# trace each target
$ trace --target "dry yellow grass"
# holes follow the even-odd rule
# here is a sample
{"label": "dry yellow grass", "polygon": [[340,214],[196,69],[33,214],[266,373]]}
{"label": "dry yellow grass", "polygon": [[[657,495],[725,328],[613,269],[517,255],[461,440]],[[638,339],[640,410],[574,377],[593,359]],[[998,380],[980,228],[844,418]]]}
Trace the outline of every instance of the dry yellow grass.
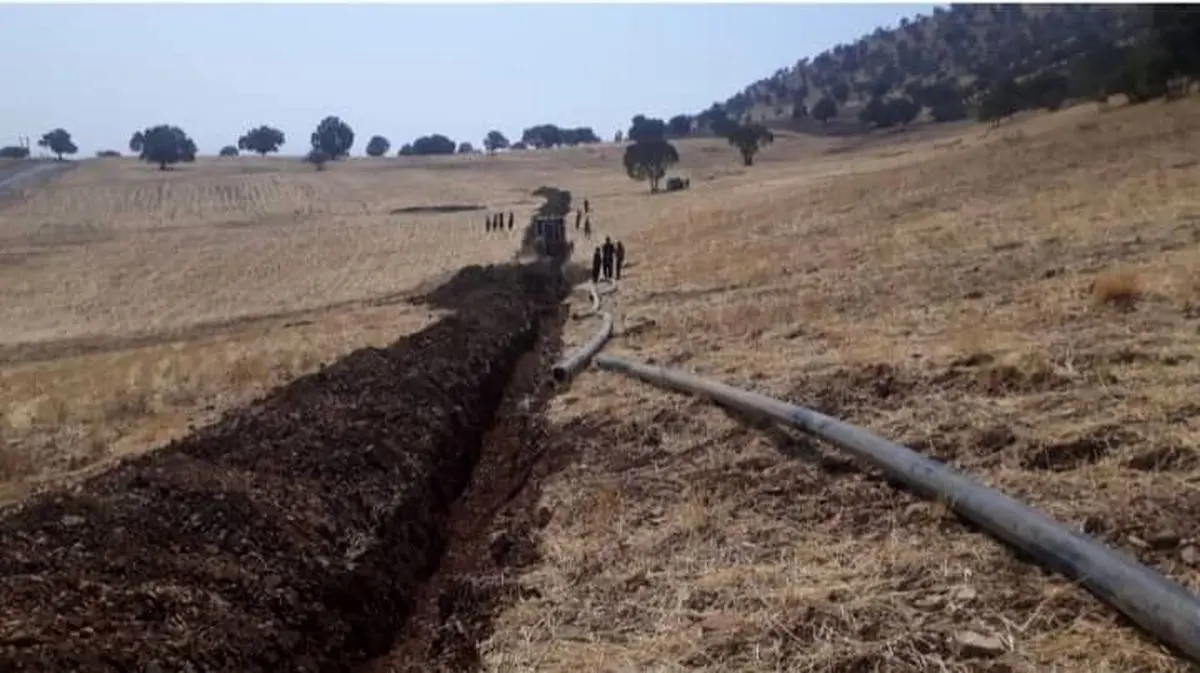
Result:
{"label": "dry yellow grass", "polygon": [[0,504],[22,496],[34,488],[98,469],[115,458],[144,451],[276,384],[359,346],[384,344],[425,324],[432,315],[403,301],[407,292],[428,285],[467,264],[508,260],[514,252],[521,230],[484,235],[484,211],[449,214],[391,214],[407,206],[466,204],[513,212],[520,223],[542,202],[529,193],[540,185],[636,191],[637,187],[611,168],[617,159],[611,147],[561,153],[340,162],[319,174],[297,160],[245,158],[201,161],[165,173],[132,160],[88,161],[49,185],[0,204]]}
{"label": "dry yellow grass", "polygon": [[[1098,112],[1092,105],[1023,119],[991,132],[972,125],[930,137],[869,141],[852,150],[791,155],[786,144],[749,173],[699,187],[672,210],[617,224],[632,263],[616,303],[621,332],[606,351],[668,364],[825,410],[926,452],[1137,555],[1194,590],[1200,589],[1200,408],[1195,401],[1200,331],[1200,174],[1191,158],[1200,153],[1200,101]],[[544,534],[542,562],[521,579],[537,592],[506,610],[486,647],[489,667],[498,671],[934,671],[1172,671],[1188,669],[1081,589],[1018,560],[1003,547],[946,516],[946,508],[894,490],[873,473],[856,471],[834,450],[776,430],[755,428],[704,403],[591,369],[553,403],[556,421],[579,442],[577,461],[547,486],[544,505],[555,514]],[[999,650],[977,655],[961,645],[966,630],[990,640]],[[585,321],[571,326],[568,341],[579,344],[592,326]]]}
{"label": "dry yellow grass", "polygon": [[[3,499],[146,448],[260,389],[356,346],[389,341],[430,317],[398,300],[411,287],[468,263],[511,256],[516,237],[483,235],[481,214],[392,216],[397,206],[475,202],[526,216],[538,203],[528,192],[545,183],[591,198],[597,231],[626,241],[629,264],[617,305],[619,334],[609,351],[681,367],[828,411],[922,450],[1139,555],[1195,589],[1200,516],[1200,408],[1194,401],[1200,304],[1199,103],[1097,110],[1091,105],[1015,121],[995,131],[967,125],[843,143],[781,135],[752,169],[742,169],[733,150],[714,141],[685,141],[680,147],[692,191],[650,198],[618,170],[620,149],[609,146],[509,156],[345,163],[320,173],[286,160],[207,161],[165,175],[131,162],[94,162],[0,210],[0,252],[9,263],[0,268],[0,476]],[[553,419],[578,439],[577,460],[546,487],[544,505],[554,513],[542,543],[543,560],[521,579],[537,591],[503,612],[486,647],[488,667],[498,671],[857,670],[1168,671],[1184,668],[1084,592],[1030,566],[946,516],[946,508],[897,492],[820,445],[729,417],[708,405],[591,370],[553,402]],[[996,639],[1004,651],[973,658],[955,642],[962,630]],[[588,338],[590,322],[570,326],[569,343]]]}

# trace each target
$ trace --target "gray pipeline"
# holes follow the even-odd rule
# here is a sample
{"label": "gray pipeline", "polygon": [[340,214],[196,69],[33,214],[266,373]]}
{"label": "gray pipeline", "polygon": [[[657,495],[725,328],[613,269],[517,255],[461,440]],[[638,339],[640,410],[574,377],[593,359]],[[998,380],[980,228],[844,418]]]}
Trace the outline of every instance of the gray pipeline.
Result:
{"label": "gray pipeline", "polygon": [[568,380],[584,368],[599,351],[612,335],[613,327],[613,318],[610,312],[601,312],[602,296],[615,292],[617,287],[614,281],[601,281],[605,284],[599,288],[595,283],[588,286],[591,299],[591,311],[588,315],[596,314],[601,320],[598,332],[577,350],[567,355],[552,367],[552,374],[555,380],[561,383]]}
{"label": "gray pipeline", "polygon": [[1040,512],[1000,492],[973,481],[940,463],[864,430],[818,412],[678,371],[602,354],[595,359],[599,368],[621,373],[662,388],[705,397],[719,404],[795,427],[831,443],[879,469],[921,495],[945,501],[959,515],[992,536],[1026,553],[1041,565],[1061,573],[1078,582],[1155,637],[1177,649],[1191,660],[1200,663],[1200,600],[1182,586],[1095,539],[1069,529]]}

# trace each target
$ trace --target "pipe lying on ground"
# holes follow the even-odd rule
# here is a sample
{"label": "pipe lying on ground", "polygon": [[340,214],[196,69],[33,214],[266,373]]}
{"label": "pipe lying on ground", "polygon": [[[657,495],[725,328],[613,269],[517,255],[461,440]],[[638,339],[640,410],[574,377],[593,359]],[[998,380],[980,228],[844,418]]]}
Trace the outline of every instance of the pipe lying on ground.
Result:
{"label": "pipe lying on ground", "polygon": [[616,291],[617,287],[614,281],[608,281],[607,287],[602,290],[597,288],[595,284],[589,286],[594,313],[598,314],[601,319],[600,329],[591,339],[573,353],[569,354],[553,366],[551,372],[554,379],[561,383],[566,381],[582,369],[603,346],[611,336],[613,328],[613,319],[611,314],[606,312],[600,313],[601,295],[609,294]]}
{"label": "pipe lying on ground", "polygon": [[849,424],[805,408],[677,371],[602,354],[595,361],[600,368],[625,374],[663,388],[703,396],[734,409],[766,417],[808,432],[841,448],[872,465],[926,497],[947,501],[954,511],[989,534],[1025,552],[1041,564],[1080,582],[1100,599],[1110,604],[1152,635],[1173,646],[1192,660],[1200,663],[1200,601],[1184,587],[1089,536],[1074,532],[1038,511],[1002,493],[968,479],[943,464]]}

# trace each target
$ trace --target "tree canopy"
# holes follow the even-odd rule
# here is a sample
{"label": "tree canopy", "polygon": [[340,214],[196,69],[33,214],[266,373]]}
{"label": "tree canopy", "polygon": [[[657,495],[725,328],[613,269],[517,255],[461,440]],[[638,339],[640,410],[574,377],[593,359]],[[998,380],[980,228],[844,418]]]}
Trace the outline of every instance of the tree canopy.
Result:
{"label": "tree canopy", "polygon": [[509,146],[509,141],[504,134],[497,130],[490,130],[483,141],[484,146],[488,153],[493,153],[499,150],[507,149]]}
{"label": "tree canopy", "polygon": [[774,141],[774,136],[771,131],[761,124],[754,123],[740,126],[733,130],[727,137],[728,142],[739,150],[744,164],[748,167],[753,165],[754,158],[758,151]]}
{"label": "tree canopy", "polygon": [[651,193],[658,192],[660,180],[666,175],[666,169],[678,163],[679,157],[677,150],[670,142],[663,139],[653,139],[644,141],[631,143],[626,147],[623,157],[623,165],[628,176],[633,180],[649,182]]}
{"label": "tree canopy", "polygon": [[366,149],[366,154],[371,157],[381,157],[385,155],[389,152],[391,145],[388,139],[380,135],[374,135],[369,140]]}
{"label": "tree canopy", "polygon": [[197,148],[194,142],[180,127],[164,124],[151,127],[133,134],[130,141],[130,149],[138,154],[140,159],[159,165],[160,170],[166,170],[168,166],[182,162],[191,162],[195,160]]}
{"label": "tree canopy", "polygon": [[38,141],[38,146],[46,148],[57,155],[58,160],[62,160],[64,154],[74,154],[79,150],[72,140],[70,133],[61,128],[57,128],[44,134]]}
{"label": "tree canopy", "polygon": [[253,152],[265,157],[269,153],[278,152],[285,142],[285,134],[278,129],[266,125],[249,130],[238,139],[236,149],[243,151]]}
{"label": "tree canopy", "polygon": [[326,116],[319,124],[311,136],[311,144],[313,148],[322,150],[330,160],[336,160],[348,156],[354,142],[355,136],[354,132],[348,124],[336,116]]}
{"label": "tree canopy", "polygon": [[235,157],[239,156],[239,152],[238,148],[232,145],[227,145],[222,147],[219,151],[219,157]]}

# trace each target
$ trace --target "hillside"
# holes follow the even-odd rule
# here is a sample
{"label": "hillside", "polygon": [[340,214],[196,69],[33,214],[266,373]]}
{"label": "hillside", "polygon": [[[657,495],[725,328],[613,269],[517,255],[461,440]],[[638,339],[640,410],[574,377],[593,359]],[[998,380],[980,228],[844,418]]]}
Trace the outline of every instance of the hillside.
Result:
{"label": "hillside", "polygon": [[[750,85],[724,102],[696,115],[702,127],[720,107],[733,119],[805,130],[822,129],[827,132],[863,130],[860,114],[872,99],[897,105],[896,100],[914,103],[915,115],[949,121],[965,118],[989,90],[1005,82],[1057,76],[1053,84],[1071,82],[1057,97],[1090,96],[1099,85],[1116,89],[1112,82],[1084,82],[1074,76],[1089,58],[1106,49],[1118,49],[1137,42],[1152,29],[1155,9],[1148,5],[1005,5],[951,5],[949,9],[935,8],[933,15],[902,19],[896,28],[879,28],[851,44],[842,44]],[[941,101],[949,100],[941,115],[931,114]],[[1112,62],[1091,68],[1112,71]],[[836,110],[821,100],[828,99]]]}

